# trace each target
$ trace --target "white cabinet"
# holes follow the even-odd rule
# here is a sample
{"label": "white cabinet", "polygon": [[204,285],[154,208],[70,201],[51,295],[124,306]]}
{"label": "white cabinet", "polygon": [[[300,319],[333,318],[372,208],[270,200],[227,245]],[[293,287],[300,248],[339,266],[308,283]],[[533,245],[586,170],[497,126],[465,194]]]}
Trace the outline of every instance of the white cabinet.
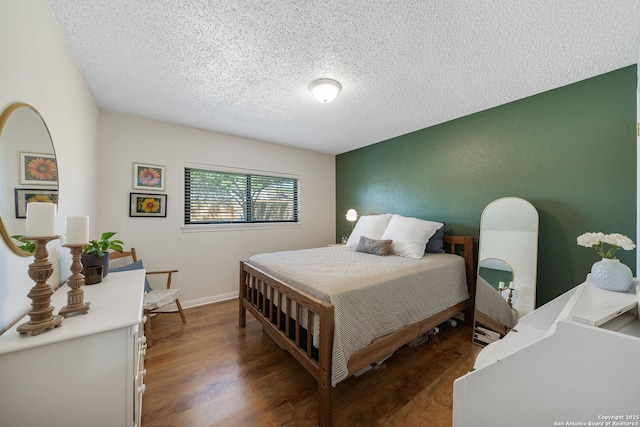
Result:
{"label": "white cabinet", "polygon": [[[479,353],[473,371],[454,381],[453,427],[474,426],[536,426],[551,425],[588,425],[608,420],[640,423],[640,323],[638,319],[638,298],[634,290],[626,294],[600,290],[587,281],[526,316],[501,340],[487,346]],[[614,420],[606,416],[623,416]]]}
{"label": "white cabinet", "polygon": [[[145,342],[142,324],[142,302],[144,287],[144,269],[128,272],[110,273],[100,284],[84,286],[84,302],[91,302],[89,312],[84,315],[74,315],[64,319],[60,327],[35,335],[21,335],[15,330],[16,326],[27,320],[28,316],[0,336],[0,426],[34,426],[96,427],[139,426],[142,402]],[[68,287],[63,286],[51,297],[56,312],[66,304]]]}

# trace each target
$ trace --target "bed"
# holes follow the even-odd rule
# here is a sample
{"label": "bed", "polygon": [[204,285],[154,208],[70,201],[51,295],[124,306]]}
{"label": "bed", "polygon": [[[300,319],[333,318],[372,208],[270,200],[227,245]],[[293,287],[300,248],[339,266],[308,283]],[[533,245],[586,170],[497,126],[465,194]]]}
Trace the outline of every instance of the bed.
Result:
{"label": "bed", "polygon": [[[240,263],[239,312],[239,325],[245,327],[247,310],[261,323],[266,333],[282,348],[287,350],[318,382],[318,424],[323,427],[332,425],[332,390],[339,382],[376,362],[460,312],[465,311],[467,320],[472,318],[471,311],[475,287],[474,276],[474,246],[472,237],[444,236],[441,243],[448,249],[447,253],[427,253],[420,257],[391,256],[381,257],[358,251],[348,245],[256,255]],[[426,302],[424,293],[438,294],[435,302]]]}

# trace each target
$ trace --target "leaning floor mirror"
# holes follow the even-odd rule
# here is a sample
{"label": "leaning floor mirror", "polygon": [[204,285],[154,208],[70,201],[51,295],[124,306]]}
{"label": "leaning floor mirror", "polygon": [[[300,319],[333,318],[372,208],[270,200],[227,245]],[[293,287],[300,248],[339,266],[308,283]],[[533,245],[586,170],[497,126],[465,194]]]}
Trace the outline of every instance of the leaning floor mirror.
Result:
{"label": "leaning floor mirror", "polygon": [[478,273],[477,277],[473,340],[476,344],[484,346],[503,337],[512,328],[517,324],[519,318],[534,310],[536,301],[536,284],[539,216],[536,209],[529,201],[515,197],[505,197],[494,201],[485,208],[482,215],[480,232]]}

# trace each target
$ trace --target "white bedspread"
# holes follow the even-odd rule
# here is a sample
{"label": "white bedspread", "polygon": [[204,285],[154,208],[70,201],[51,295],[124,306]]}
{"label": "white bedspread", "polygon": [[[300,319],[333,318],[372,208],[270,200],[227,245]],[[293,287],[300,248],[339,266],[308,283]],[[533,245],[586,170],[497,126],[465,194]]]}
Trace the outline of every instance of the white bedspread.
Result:
{"label": "white bedspread", "polygon": [[324,301],[331,302],[334,306],[335,326],[332,361],[332,386],[347,377],[347,361],[352,354],[371,343],[375,339],[433,315],[468,298],[464,259],[460,256],[448,254],[428,254],[419,260],[395,256],[378,256],[357,252],[354,249],[339,246],[254,255],[247,261],[252,265],[288,284]]}

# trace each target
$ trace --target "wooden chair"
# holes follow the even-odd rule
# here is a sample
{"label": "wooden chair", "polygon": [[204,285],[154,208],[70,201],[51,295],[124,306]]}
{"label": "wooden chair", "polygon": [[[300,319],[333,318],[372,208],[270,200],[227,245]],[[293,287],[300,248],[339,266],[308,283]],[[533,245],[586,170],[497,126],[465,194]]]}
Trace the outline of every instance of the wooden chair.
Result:
{"label": "wooden chair", "polygon": [[[152,346],[151,315],[167,313],[175,313],[180,314],[183,323],[186,323],[186,318],[178,298],[181,294],[180,289],[175,288],[171,289],[172,274],[178,272],[178,270],[165,270],[161,271],[146,271],[146,275],[152,275],[167,274],[166,289],[151,290],[145,292],[143,300],[143,307],[146,320],[144,328],[148,346]],[[135,248],[131,248],[130,251],[114,252],[109,252],[109,260],[117,260],[127,257],[131,257],[133,263],[137,262],[138,260]],[[161,311],[160,309],[175,302],[178,311]],[[119,268],[126,269],[126,265]]]}

